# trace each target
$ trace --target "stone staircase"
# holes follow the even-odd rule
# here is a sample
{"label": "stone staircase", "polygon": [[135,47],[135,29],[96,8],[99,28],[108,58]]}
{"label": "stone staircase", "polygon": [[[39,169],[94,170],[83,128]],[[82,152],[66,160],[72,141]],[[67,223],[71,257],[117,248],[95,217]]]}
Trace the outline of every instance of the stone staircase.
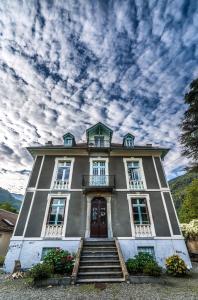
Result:
{"label": "stone staircase", "polygon": [[120,282],[125,280],[123,273],[122,265],[120,261],[119,249],[117,247],[115,240],[99,239],[97,240],[84,240],[80,255],[79,262],[78,271],[76,281],[76,283],[81,283],[102,282]]}

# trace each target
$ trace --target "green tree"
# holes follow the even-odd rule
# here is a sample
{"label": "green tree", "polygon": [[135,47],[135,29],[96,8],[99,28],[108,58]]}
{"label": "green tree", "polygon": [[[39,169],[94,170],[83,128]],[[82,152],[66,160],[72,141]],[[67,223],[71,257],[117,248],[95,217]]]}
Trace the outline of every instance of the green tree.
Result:
{"label": "green tree", "polygon": [[179,218],[181,223],[189,223],[191,220],[196,219],[198,218],[198,179],[194,179],[192,183],[190,184],[186,190],[186,194],[183,203],[179,212]]}
{"label": "green tree", "polygon": [[181,123],[182,133],[180,139],[181,143],[183,146],[183,155],[187,156],[193,160],[193,164],[191,168],[191,169],[195,171],[198,171],[198,79],[196,79],[190,84],[190,88],[189,92],[185,95],[185,102],[187,105],[187,109],[184,114],[184,118],[182,124]]}
{"label": "green tree", "polygon": [[5,203],[0,204],[0,209],[3,209],[14,213],[18,213],[16,208],[12,207],[10,203],[7,202],[3,202]]}

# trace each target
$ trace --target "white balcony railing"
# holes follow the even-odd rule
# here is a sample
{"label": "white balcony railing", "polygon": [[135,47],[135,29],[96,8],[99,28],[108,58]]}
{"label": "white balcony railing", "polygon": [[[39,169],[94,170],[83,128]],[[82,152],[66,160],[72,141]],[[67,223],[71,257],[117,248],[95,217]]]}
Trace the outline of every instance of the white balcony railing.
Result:
{"label": "white balcony railing", "polygon": [[134,226],[135,228],[135,236],[138,237],[150,237],[152,236],[152,232],[151,225],[149,224],[139,224]]}
{"label": "white balcony railing", "polygon": [[46,237],[53,238],[57,238],[62,237],[63,229],[63,225],[48,225],[50,224],[46,225],[45,236]]}
{"label": "white balcony railing", "polygon": [[133,190],[143,190],[144,188],[144,184],[142,180],[129,180],[129,188]]}
{"label": "white balcony railing", "polygon": [[69,181],[67,180],[61,181],[63,180],[56,180],[54,183],[54,184],[53,188],[56,189],[60,190],[64,190],[69,188]]}

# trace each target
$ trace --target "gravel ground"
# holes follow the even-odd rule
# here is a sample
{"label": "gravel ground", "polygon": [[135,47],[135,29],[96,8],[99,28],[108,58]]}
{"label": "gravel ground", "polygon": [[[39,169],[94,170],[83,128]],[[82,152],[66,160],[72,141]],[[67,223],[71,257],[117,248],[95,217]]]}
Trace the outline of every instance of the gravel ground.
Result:
{"label": "gravel ground", "polygon": [[130,300],[134,299],[149,300],[184,300],[182,299],[198,300],[198,263],[193,264],[193,272],[191,276],[186,278],[177,278],[167,277],[166,280],[167,283],[163,285],[157,284],[145,284],[137,285],[124,283],[118,284],[108,284],[103,290],[95,288],[94,284],[63,287],[33,288],[29,287],[25,280],[23,279],[14,280],[6,279],[4,274],[0,274],[0,299],[7,300],[24,300],[35,299],[39,300],[43,299],[48,300],[56,299],[81,300],[88,300],[90,299],[95,300],[104,299],[102,300],[121,299]]}

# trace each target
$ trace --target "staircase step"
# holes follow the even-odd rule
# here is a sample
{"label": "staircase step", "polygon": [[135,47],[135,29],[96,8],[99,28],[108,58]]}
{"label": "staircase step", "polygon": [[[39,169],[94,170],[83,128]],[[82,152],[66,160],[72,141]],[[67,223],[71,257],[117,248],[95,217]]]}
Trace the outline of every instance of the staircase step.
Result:
{"label": "staircase step", "polygon": [[122,272],[120,271],[105,271],[89,272],[81,272],[81,270],[78,274],[78,278],[80,279],[85,278],[105,278],[103,277],[110,278],[122,278],[123,276]]}
{"label": "staircase step", "polygon": [[104,254],[106,255],[100,255],[88,254],[90,255],[86,254],[88,255],[81,255],[81,260],[83,261],[87,261],[91,259],[102,260],[107,260],[111,259],[113,260],[117,260],[119,259],[118,254],[108,255]]}
{"label": "staircase step", "polygon": [[100,282],[121,282],[125,281],[124,278],[107,278],[103,277],[105,278],[93,278],[89,279],[91,278],[87,279],[77,279],[76,283],[85,283]]}
{"label": "staircase step", "polygon": [[100,250],[113,251],[111,250],[116,251],[117,251],[116,247],[108,246],[84,246],[83,249],[85,251],[94,251],[98,250],[96,251]]}
{"label": "staircase step", "polygon": [[113,265],[120,264],[119,259],[113,259],[115,260],[110,259],[106,260],[95,259],[95,260],[93,259],[89,259],[91,260],[80,260],[80,266],[83,265],[81,266],[86,265],[86,266],[93,265]]}
{"label": "staircase step", "polygon": [[95,255],[101,256],[106,255],[111,255],[116,254],[117,256],[117,251],[115,250],[100,250],[102,251],[98,250],[92,250],[94,251],[88,250],[83,250],[82,253],[83,256],[89,255],[89,256],[94,254]]}
{"label": "staircase step", "polygon": [[119,265],[113,265],[99,266],[96,265],[92,266],[80,266],[79,269],[79,273],[84,272],[89,272],[87,273],[95,271],[98,272],[113,272],[117,271],[121,272],[121,266]]}

